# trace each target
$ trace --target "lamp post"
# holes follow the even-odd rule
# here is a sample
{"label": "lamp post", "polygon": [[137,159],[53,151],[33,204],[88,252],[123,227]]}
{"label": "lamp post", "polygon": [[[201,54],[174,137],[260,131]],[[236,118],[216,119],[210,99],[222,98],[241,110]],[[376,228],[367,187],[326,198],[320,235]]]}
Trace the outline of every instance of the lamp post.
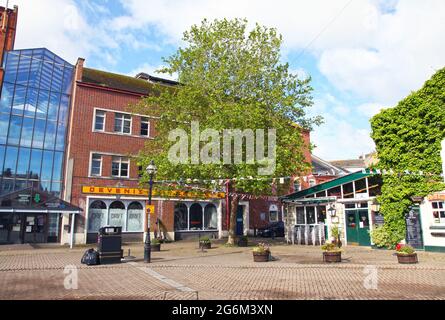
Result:
{"label": "lamp post", "polygon": [[[144,262],[147,263],[151,263],[151,249],[150,228],[150,212],[149,212],[146,219],[146,227],[147,233],[145,237],[144,252]],[[153,178],[157,171],[157,167],[155,165],[154,161],[152,160],[146,169],[146,171],[150,178],[149,185],[149,192],[148,205],[151,206],[152,199],[153,185]]]}

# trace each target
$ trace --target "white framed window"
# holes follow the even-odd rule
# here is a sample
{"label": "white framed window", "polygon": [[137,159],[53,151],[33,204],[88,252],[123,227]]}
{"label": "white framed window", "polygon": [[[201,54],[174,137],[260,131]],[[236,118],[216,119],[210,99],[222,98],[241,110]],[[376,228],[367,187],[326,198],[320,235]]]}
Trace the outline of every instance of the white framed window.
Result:
{"label": "white framed window", "polygon": [[432,202],[433,213],[434,221],[437,223],[445,223],[445,202],[441,201],[436,201]]}
{"label": "white framed window", "polygon": [[132,119],[130,114],[115,113],[115,117],[114,132],[124,134],[131,134]]}
{"label": "white framed window", "polygon": [[96,108],[95,112],[94,123],[94,131],[99,131],[103,132],[105,129],[105,125],[106,113],[105,111],[97,110]]}
{"label": "white framed window", "polygon": [[316,180],[314,179],[310,179],[309,182],[309,187],[314,187],[316,184]]}
{"label": "white framed window", "polygon": [[149,119],[145,117],[141,117],[141,124],[140,135],[145,137],[149,137],[150,135],[150,124]]}
{"label": "white framed window", "polygon": [[279,220],[278,213],[278,207],[275,205],[271,205],[269,209],[269,218],[270,222],[277,222]]}
{"label": "white framed window", "polygon": [[301,184],[299,180],[295,180],[294,183],[294,191],[296,192],[301,191]]}
{"label": "white framed window", "polygon": [[130,163],[128,158],[122,157],[113,157],[112,160],[112,176],[115,177],[129,178],[129,165]]}
{"label": "white framed window", "polygon": [[91,162],[90,175],[93,176],[101,176],[102,172],[102,156],[99,154],[92,154]]}

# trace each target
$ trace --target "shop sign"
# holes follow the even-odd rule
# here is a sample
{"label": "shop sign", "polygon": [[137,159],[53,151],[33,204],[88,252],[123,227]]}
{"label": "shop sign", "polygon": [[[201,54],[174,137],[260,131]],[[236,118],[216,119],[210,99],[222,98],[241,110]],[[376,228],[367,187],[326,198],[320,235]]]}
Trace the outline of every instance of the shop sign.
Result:
{"label": "shop sign", "polygon": [[[105,187],[83,186],[82,189],[82,193],[87,194],[119,195],[122,196],[148,196],[148,190],[146,189],[125,188],[115,187]],[[193,199],[197,198],[204,199],[225,199],[225,193],[221,192],[217,193],[209,192],[203,192],[183,191],[177,190],[161,191],[153,190],[153,196],[159,196],[165,198],[188,198]]]}
{"label": "shop sign", "polygon": [[438,193],[430,195],[428,197],[429,202],[430,201],[445,201],[445,193]]}

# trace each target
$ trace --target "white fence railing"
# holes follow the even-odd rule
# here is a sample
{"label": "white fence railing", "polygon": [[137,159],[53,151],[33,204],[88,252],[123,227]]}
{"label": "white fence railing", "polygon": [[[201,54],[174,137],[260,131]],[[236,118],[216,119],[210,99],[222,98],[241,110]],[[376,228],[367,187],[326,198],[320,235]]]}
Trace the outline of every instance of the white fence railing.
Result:
{"label": "white fence railing", "polygon": [[288,228],[288,234],[287,236],[288,242],[292,242],[292,244],[303,245],[312,245],[316,246],[319,245],[323,245],[326,241],[326,237],[327,239],[325,224],[299,224],[292,227]]}

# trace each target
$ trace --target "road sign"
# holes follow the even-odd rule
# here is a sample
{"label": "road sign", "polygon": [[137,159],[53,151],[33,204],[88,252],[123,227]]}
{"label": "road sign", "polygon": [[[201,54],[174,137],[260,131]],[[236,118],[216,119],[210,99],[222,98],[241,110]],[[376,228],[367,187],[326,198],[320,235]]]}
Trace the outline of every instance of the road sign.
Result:
{"label": "road sign", "polygon": [[147,203],[146,208],[146,213],[147,215],[152,214],[152,216],[155,212],[155,206],[153,205],[148,205]]}

